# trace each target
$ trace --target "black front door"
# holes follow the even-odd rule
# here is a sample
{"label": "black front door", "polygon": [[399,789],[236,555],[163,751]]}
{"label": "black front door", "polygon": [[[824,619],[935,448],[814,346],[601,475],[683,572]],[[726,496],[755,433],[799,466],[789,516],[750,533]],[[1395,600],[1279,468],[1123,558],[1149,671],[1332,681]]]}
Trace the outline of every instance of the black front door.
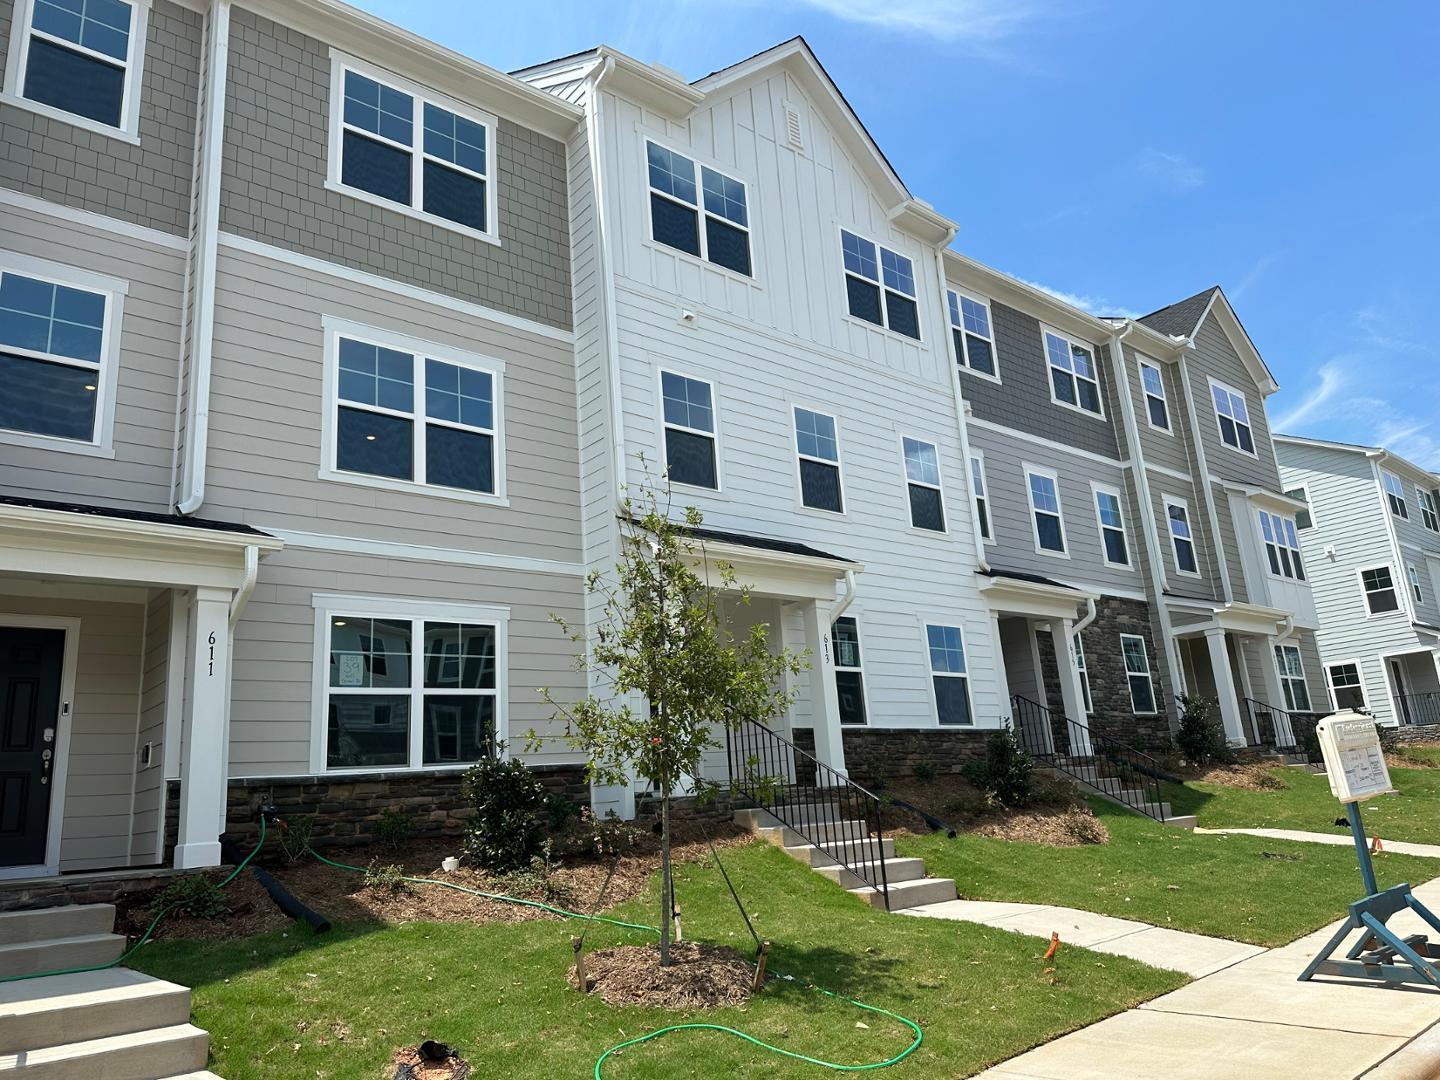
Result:
{"label": "black front door", "polygon": [[0,627],[0,867],[37,865],[45,863],[51,788],[53,782],[65,636],[64,630]]}

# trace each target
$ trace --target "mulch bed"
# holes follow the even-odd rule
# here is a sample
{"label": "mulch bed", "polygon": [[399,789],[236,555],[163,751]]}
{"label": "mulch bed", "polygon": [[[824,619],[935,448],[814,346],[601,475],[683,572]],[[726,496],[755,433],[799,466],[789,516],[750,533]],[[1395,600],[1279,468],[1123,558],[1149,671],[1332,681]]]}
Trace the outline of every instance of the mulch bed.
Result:
{"label": "mulch bed", "polygon": [[[588,989],[612,1006],[643,1006],[683,1010],[743,1005],[752,996],[754,964],[729,947],[686,941],[670,944],[670,966],[660,966],[659,944],[610,948],[584,955]],[[576,987],[575,970],[572,966],[566,976],[570,986]]]}
{"label": "mulch bed", "polygon": [[[1111,836],[1107,828],[1069,784],[1042,777],[1034,779],[1035,803],[1023,809],[1011,810],[994,804],[960,776],[925,781],[907,780],[887,786],[879,794],[904,801],[924,809],[956,831],[995,838],[1053,846],[1073,846],[1108,842]],[[924,835],[931,831],[915,813],[891,805],[885,813],[886,828]]]}
{"label": "mulch bed", "polygon": [[979,835],[1010,841],[1017,841],[1055,846],[1077,846],[1108,843],[1110,839],[1110,833],[1104,822],[1086,808],[1067,807],[1067,808],[1011,812],[994,820],[980,824],[969,831]]}
{"label": "mulch bed", "polygon": [[1256,791],[1278,790],[1283,786],[1273,771],[1280,766],[1273,762],[1243,762],[1234,764],[1220,765],[1184,770],[1181,777],[1188,781],[1196,781],[1245,790]]}

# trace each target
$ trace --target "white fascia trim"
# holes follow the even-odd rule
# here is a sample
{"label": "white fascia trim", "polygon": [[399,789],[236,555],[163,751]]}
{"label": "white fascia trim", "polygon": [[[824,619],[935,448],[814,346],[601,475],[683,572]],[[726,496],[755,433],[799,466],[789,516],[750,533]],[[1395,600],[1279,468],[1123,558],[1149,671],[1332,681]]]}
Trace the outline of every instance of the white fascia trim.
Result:
{"label": "white fascia trim", "polygon": [[[1129,468],[1132,463],[1130,459],[1112,458],[994,422],[971,416],[965,421],[971,426],[1030,443],[1087,460],[1104,464],[1119,469]],[[1086,414],[1096,419],[1095,414]],[[1188,480],[1188,475],[1180,474]]]}
{"label": "white fascia trim", "polygon": [[58,536],[73,539],[80,535],[100,538],[110,543],[139,542],[162,542],[176,546],[203,549],[223,548],[242,549],[253,546],[263,551],[279,550],[284,544],[275,536],[134,520],[103,515],[20,506],[0,506],[0,526],[11,526],[43,534],[51,531]]}
{"label": "white fascia trim", "polygon": [[17,191],[0,188],[0,206],[41,215],[91,230],[106,232],[183,254],[188,253],[191,245],[185,238],[90,211],[56,203]]}
{"label": "white fascia trim", "polygon": [[264,526],[264,531],[282,541],[289,548],[468,566],[480,568],[581,577],[587,572],[583,563],[484,552],[468,551],[361,538],[318,534]]}

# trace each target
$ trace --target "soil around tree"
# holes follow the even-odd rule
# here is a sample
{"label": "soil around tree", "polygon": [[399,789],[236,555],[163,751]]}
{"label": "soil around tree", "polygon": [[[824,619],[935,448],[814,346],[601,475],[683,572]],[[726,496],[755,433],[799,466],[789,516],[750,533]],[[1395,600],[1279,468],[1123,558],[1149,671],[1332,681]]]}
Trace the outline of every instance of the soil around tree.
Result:
{"label": "soil around tree", "polygon": [[387,1071],[383,1074],[384,1080],[471,1080],[472,1069],[469,1063],[458,1055],[439,1062],[430,1061],[422,1055],[419,1046],[399,1048],[392,1056]]}
{"label": "soil around tree", "polygon": [[[743,1005],[753,993],[754,964],[730,947],[683,941],[670,944],[670,966],[661,967],[658,943],[640,946],[632,944],[584,954],[587,990],[614,1007],[643,1006],[682,1011]],[[572,988],[578,986],[573,965],[565,977]]]}

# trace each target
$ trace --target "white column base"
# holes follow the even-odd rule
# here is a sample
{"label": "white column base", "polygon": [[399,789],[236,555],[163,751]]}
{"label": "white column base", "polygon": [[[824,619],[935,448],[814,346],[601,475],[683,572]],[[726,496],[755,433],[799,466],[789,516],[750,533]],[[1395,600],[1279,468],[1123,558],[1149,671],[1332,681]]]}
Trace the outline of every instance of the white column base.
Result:
{"label": "white column base", "polygon": [[177,845],[174,850],[174,868],[179,869],[199,869],[216,867],[222,864],[221,844],[217,840],[212,842],[195,842]]}

